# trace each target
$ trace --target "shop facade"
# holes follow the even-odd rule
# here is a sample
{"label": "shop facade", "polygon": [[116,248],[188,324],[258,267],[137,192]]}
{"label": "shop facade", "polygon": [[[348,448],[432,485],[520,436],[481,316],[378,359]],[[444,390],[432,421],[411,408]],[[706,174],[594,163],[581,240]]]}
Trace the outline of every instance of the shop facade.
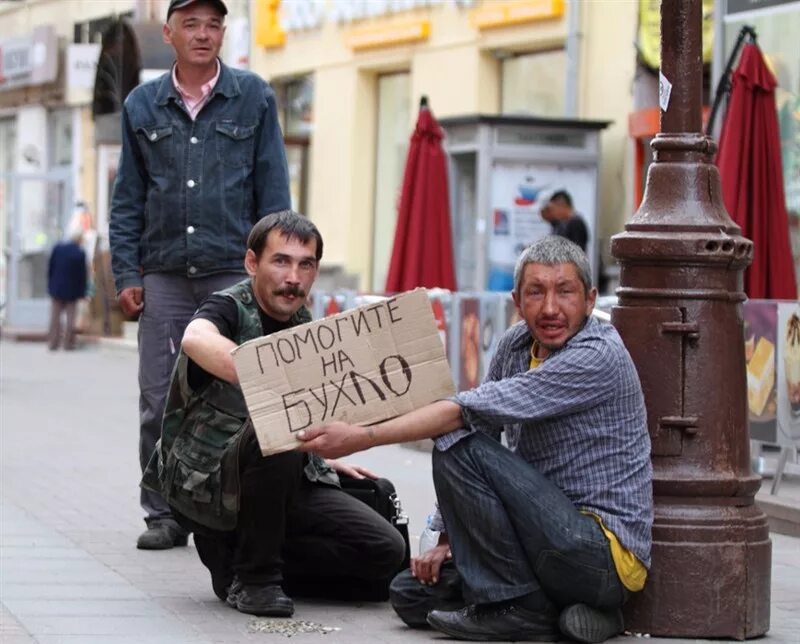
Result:
{"label": "shop facade", "polygon": [[522,116],[557,119],[579,119],[611,122],[600,136],[601,157],[598,172],[597,231],[593,244],[601,255],[610,236],[621,229],[630,211],[630,149],[626,126],[635,61],[632,45],[637,21],[636,3],[596,3],[553,0],[409,0],[380,2],[304,0],[283,3],[269,0],[252,4],[251,69],[271,81],[278,94],[289,159],[293,202],[318,224],[326,240],[326,263],[341,267],[363,290],[383,290],[394,236],[397,201],[408,142],[416,120],[420,97],[425,94],[436,117],[445,120],[469,115]]}
{"label": "shop facade", "polygon": [[[47,327],[49,301],[46,292],[46,269],[50,248],[61,238],[78,202],[84,203],[98,234],[98,249],[107,255],[108,210],[119,153],[119,115],[113,113],[99,119],[94,103],[97,65],[107,31],[122,19],[134,28],[137,38],[151,38],[156,45],[162,45],[160,33],[169,0],[28,0],[0,4],[0,33],[17,35],[0,39],[0,175],[0,318],[7,327],[32,331]],[[223,55],[227,63],[246,68],[249,63],[249,0],[229,0],[228,39]],[[161,73],[171,64],[171,50],[166,58],[162,54],[154,67],[141,69],[140,81]],[[138,43],[149,52],[157,48],[145,43]],[[95,331],[108,332],[108,319],[103,327]],[[113,302],[105,302],[105,313]],[[113,290],[105,300],[113,300]]]}

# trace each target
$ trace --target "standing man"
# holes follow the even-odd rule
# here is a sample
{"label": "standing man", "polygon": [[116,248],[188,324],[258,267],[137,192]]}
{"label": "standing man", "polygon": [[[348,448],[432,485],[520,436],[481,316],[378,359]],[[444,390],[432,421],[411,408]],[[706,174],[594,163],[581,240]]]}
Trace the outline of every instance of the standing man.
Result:
{"label": "standing man", "polygon": [[84,232],[78,221],[73,221],[68,229],[66,239],[56,244],[51,253],[48,266],[48,292],[51,298],[51,315],[48,336],[48,345],[50,350],[56,350],[61,342],[61,323],[62,313],[66,318],[66,326],[64,331],[63,346],[65,350],[73,350],[75,346],[76,324],[76,309],[78,301],[86,295],[87,287],[87,264],[85,252],[81,246]]}
{"label": "standing man", "polygon": [[541,215],[543,219],[551,224],[553,233],[566,238],[579,246],[585,253],[587,246],[589,235],[587,226],[582,217],[574,210],[572,198],[569,192],[565,190],[557,190],[550,195],[549,199],[545,196],[542,203]]}
{"label": "standing man", "polygon": [[[169,379],[185,327],[200,303],[211,293],[225,288],[243,278],[242,263],[248,231],[263,215],[289,208],[288,173],[274,95],[268,84],[253,73],[229,68],[218,59],[224,33],[227,9],[222,0],[170,0],[162,38],[173,47],[177,61],[170,72],[133,90],[125,101],[122,114],[122,151],[112,199],[109,233],[117,295],[122,311],[129,317],[139,316],[140,464],[145,469],[159,437]],[[187,533],[177,524],[166,501],[153,490],[142,490],[141,498],[147,529],[136,542],[139,549],[166,549],[187,543]]]}
{"label": "standing man", "polygon": [[[596,296],[586,256],[576,245],[554,234],[538,241],[521,254],[515,269],[513,299],[522,319],[503,334],[483,385],[368,428],[339,423],[298,433],[306,449],[333,458],[377,445],[434,437],[433,476],[446,535],[432,555],[414,563],[411,573],[402,573],[391,583],[394,610],[411,626],[430,626],[456,639],[477,640],[553,641],[562,636],[582,642],[600,642],[623,631],[621,607],[628,593],[643,589],[650,561],[652,516],[652,473],[644,398],[634,365],[614,327],[591,316]],[[456,578],[447,570],[450,550]],[[508,448],[500,444],[500,432],[505,432]]]}

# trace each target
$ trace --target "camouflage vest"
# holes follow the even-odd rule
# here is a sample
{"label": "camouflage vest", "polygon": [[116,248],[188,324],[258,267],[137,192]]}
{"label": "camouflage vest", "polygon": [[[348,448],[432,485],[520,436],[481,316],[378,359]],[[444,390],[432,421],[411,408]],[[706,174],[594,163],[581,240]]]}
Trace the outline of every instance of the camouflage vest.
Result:
{"label": "camouflage vest", "polygon": [[[244,397],[239,387],[215,378],[197,392],[188,383],[188,358],[181,349],[172,374],[162,426],[162,435],[144,475],[142,485],[160,492],[171,506],[190,519],[213,529],[232,530],[236,525],[239,506],[239,479],[238,452],[241,436],[250,423]],[[217,294],[233,298],[237,304],[239,323],[234,342],[240,344],[263,335],[259,309],[252,291],[251,282],[248,278]],[[311,453],[304,473],[310,481],[338,486],[338,475],[318,456]],[[312,320],[308,311],[304,306],[289,321],[294,326]]]}

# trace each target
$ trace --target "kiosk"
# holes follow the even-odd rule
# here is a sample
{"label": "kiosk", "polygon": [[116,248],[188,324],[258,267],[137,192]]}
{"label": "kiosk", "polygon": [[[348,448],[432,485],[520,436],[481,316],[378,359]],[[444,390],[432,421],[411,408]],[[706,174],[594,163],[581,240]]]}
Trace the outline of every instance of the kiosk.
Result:
{"label": "kiosk", "polygon": [[537,239],[550,233],[550,225],[541,218],[537,199],[544,190],[565,189],[572,195],[575,210],[585,221],[590,234],[587,250],[596,283],[598,272],[597,216],[600,133],[611,122],[510,116],[473,115],[440,119],[440,124],[446,133],[445,146],[449,159],[451,210],[457,283],[460,291],[479,290],[511,291],[514,263],[522,249]]}

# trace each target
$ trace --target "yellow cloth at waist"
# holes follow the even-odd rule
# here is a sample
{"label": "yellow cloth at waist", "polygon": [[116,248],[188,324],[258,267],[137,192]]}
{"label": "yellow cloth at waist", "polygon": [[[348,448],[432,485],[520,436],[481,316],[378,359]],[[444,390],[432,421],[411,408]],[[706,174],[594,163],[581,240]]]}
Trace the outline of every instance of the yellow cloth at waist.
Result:
{"label": "yellow cloth at waist", "polygon": [[609,542],[611,554],[620,580],[627,590],[637,592],[643,589],[647,576],[647,569],[636,556],[622,545],[615,534],[606,527],[599,516],[591,512],[583,511],[583,513],[595,519],[598,523]]}

